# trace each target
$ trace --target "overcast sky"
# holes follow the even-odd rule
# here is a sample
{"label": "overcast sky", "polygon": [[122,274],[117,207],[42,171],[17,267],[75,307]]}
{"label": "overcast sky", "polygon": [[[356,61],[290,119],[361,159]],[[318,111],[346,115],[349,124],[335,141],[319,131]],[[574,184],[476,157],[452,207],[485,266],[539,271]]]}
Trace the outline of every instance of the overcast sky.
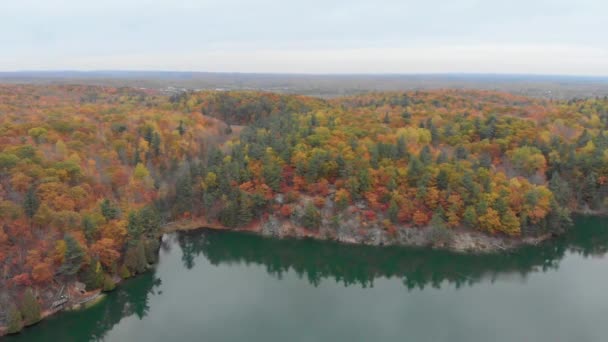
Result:
{"label": "overcast sky", "polygon": [[608,75],[608,0],[313,0],[301,1],[277,0],[0,0],[0,70],[169,70],[237,72],[346,73],[528,73],[539,74]]}

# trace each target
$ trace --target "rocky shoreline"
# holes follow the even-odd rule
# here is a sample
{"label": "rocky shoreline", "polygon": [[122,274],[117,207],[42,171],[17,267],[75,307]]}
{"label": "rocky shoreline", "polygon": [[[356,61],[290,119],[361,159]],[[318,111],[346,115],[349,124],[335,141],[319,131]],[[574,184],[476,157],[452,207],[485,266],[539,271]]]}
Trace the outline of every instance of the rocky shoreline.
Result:
{"label": "rocky shoreline", "polygon": [[330,227],[322,226],[316,233],[295,225],[291,222],[278,220],[272,216],[261,224],[258,231],[261,235],[278,238],[310,238],[334,241],[349,244],[359,244],[377,246],[383,246],[394,245],[408,247],[427,247],[461,253],[496,253],[511,250],[526,245],[535,245],[552,237],[550,234],[532,238],[515,238],[504,236],[492,236],[482,232],[458,228],[449,230],[449,236],[437,236],[433,228],[429,226],[420,228],[406,227],[395,227],[391,232],[375,223],[369,225],[363,229],[354,229],[347,224],[339,227],[335,230]]}
{"label": "rocky shoreline", "polygon": [[428,226],[419,228],[414,227],[396,226],[392,232],[383,228],[379,222],[362,223],[355,217],[345,221],[338,227],[333,227],[329,224],[323,224],[316,232],[297,225],[293,220],[280,219],[273,215],[242,228],[231,228],[223,226],[216,222],[211,223],[204,220],[184,220],[167,224],[163,229],[163,233],[169,233],[202,229],[225,230],[248,232],[274,238],[309,238],[349,244],[357,244],[377,246],[387,246],[392,245],[408,247],[425,247],[461,253],[498,253],[511,250],[526,245],[536,245],[551,238],[551,234],[534,237],[519,238],[500,235],[493,236],[483,232],[462,228],[450,229],[450,235],[447,239],[434,236],[433,227]]}
{"label": "rocky shoreline", "polygon": [[[66,303],[66,306],[60,309],[52,309],[46,310],[41,313],[40,321],[36,323],[31,325],[32,326],[35,325],[41,321],[55,315],[59,314],[63,311],[72,311],[76,310],[85,309],[94,305],[101,301],[106,295],[98,289],[90,292],[85,295],[74,302],[70,302]],[[8,335],[8,328],[5,326],[0,326],[0,337],[3,336]],[[24,326],[23,329],[27,329],[29,326]]]}
{"label": "rocky shoreline", "polygon": [[[280,219],[273,215],[269,215],[266,219],[255,221],[245,227],[233,229],[222,225],[217,222],[210,222],[205,219],[188,219],[168,223],[163,226],[162,234],[203,229],[240,231],[253,233],[272,238],[309,238],[349,244],[357,244],[377,246],[385,246],[394,245],[408,247],[423,247],[449,251],[457,253],[468,253],[477,254],[506,252],[527,245],[536,245],[553,237],[550,233],[537,237],[518,238],[501,235],[493,236],[483,232],[463,228],[449,229],[450,233],[449,237],[438,237],[434,234],[433,227],[429,226],[420,228],[400,226],[395,227],[391,230],[385,229],[379,221],[361,222],[360,217],[356,215],[343,219],[338,226],[332,225],[328,219],[324,217],[320,228],[314,231],[303,227],[297,224],[291,219]],[[78,308],[85,307],[103,298],[103,294],[98,294],[76,304]],[[43,319],[61,312],[61,310],[45,314]],[[6,335],[6,327],[0,326],[0,336]],[[594,212],[593,216],[604,216],[606,212]],[[116,286],[120,286],[120,281],[116,281]],[[77,309],[70,306],[65,309]]]}

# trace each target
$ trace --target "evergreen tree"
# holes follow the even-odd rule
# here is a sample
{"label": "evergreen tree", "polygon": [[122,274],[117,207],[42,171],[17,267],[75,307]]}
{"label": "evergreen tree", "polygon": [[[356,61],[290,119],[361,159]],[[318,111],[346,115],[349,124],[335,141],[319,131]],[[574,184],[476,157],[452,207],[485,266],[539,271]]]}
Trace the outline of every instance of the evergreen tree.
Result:
{"label": "evergreen tree", "polygon": [[141,239],[134,245],[128,248],[125,254],[125,264],[131,272],[136,273],[142,273],[146,270],[147,266],[147,261],[144,243]]}
{"label": "evergreen tree", "polygon": [[398,219],[399,208],[395,200],[391,200],[388,210],[388,216],[392,223],[397,223]]}
{"label": "evergreen tree", "polygon": [[589,133],[587,129],[584,129],[583,133],[580,135],[577,141],[577,147],[584,147],[590,141],[592,141],[592,137],[590,133]]}
{"label": "evergreen tree", "polygon": [[599,200],[597,177],[595,172],[590,172],[585,178],[581,190],[582,200],[592,208],[596,208],[598,205],[598,198]]}
{"label": "evergreen tree", "polygon": [[460,160],[464,160],[468,158],[469,153],[465,147],[461,145],[458,145],[455,150],[455,154],[456,158]]}
{"label": "evergreen tree", "polygon": [[336,158],[336,163],[338,167],[338,173],[341,178],[348,178],[349,174],[349,169],[348,171],[346,162],[343,157],[342,154],[338,154],[338,156]]}
{"label": "evergreen tree", "polygon": [[219,220],[224,226],[229,227],[236,227],[238,224],[238,206],[232,200],[229,200],[225,203],[224,207],[219,214]]}
{"label": "evergreen tree", "polygon": [[127,228],[128,238],[129,243],[134,244],[139,240],[143,231],[143,227],[139,216],[135,211],[131,211],[128,216]]}
{"label": "evergreen tree", "polygon": [[91,217],[87,215],[83,217],[82,222],[82,227],[86,238],[89,243],[93,242],[95,239],[97,228],[94,221],[93,221]]}
{"label": "evergreen tree", "polygon": [[387,189],[390,191],[392,191],[396,190],[398,185],[396,181],[394,176],[391,176],[387,185]]}
{"label": "evergreen tree", "polygon": [[31,219],[35,214],[39,206],[39,200],[36,194],[36,190],[33,186],[26,192],[23,203],[23,208],[25,213],[27,217]]}
{"label": "evergreen tree", "polygon": [[[480,198],[475,208],[478,215],[485,215],[489,207],[487,202],[485,198],[481,197],[483,198]],[[532,204],[529,205],[534,206],[536,203]]]}
{"label": "evergreen tree", "polygon": [[27,326],[37,323],[41,320],[41,310],[40,305],[33,292],[32,288],[28,287],[25,291],[23,297],[21,310],[20,310],[23,316],[23,323]]}
{"label": "evergreen tree", "polygon": [[154,264],[158,262],[158,252],[160,247],[160,243],[158,239],[156,238],[149,238],[151,239],[146,239],[144,244],[145,246],[146,259],[148,264]]}
{"label": "evergreen tree", "polygon": [[408,111],[404,111],[401,116],[402,116],[403,119],[405,124],[409,124],[411,123],[411,119],[412,115]]}
{"label": "evergreen tree", "polygon": [[370,164],[374,169],[378,169],[379,165],[379,159],[380,159],[378,147],[376,144],[371,145],[369,150],[370,154]]}
{"label": "evergreen tree", "polygon": [[66,245],[66,249],[64,257],[64,262],[59,268],[59,272],[64,275],[69,276],[75,275],[80,269],[84,260],[85,253],[84,252],[78,243],[70,234],[66,234],[64,238]]}
{"label": "evergreen tree", "polygon": [[402,135],[400,135],[397,140],[397,157],[401,159],[401,158],[405,158],[407,155],[407,148],[406,144],[405,139]]}
{"label": "evergreen tree", "polygon": [[263,167],[263,175],[265,183],[274,191],[276,192],[280,191],[280,184],[282,180],[281,169],[280,165],[276,162],[272,156],[267,155],[264,160]]}
{"label": "evergreen tree", "polygon": [[[177,179],[176,186],[176,199],[175,206],[177,214],[182,214],[186,212],[192,212],[193,196],[192,183],[192,179],[190,173],[186,172],[185,174]],[[228,178],[222,177],[223,180]]]}
{"label": "evergreen tree", "polygon": [[469,228],[476,228],[478,224],[478,218],[477,213],[474,207],[472,206],[468,206],[465,210],[464,214],[463,215],[463,223]]}
{"label": "evergreen tree", "polygon": [[178,132],[180,136],[183,136],[184,135],[186,130],[184,126],[183,120],[181,120],[179,121]]}
{"label": "evergreen tree", "polygon": [[152,150],[154,154],[154,156],[158,157],[160,155],[161,149],[161,139],[160,134],[159,134],[156,132],[154,132],[152,136],[151,143]]}
{"label": "evergreen tree", "polygon": [[449,182],[449,176],[447,172],[443,169],[441,169],[440,172],[439,172],[436,180],[438,188],[441,190],[445,190],[448,188]]}
{"label": "evergreen tree", "polygon": [[440,165],[439,164],[447,163],[448,161],[448,156],[446,152],[445,151],[441,151],[437,158],[436,163],[436,164]]}
{"label": "evergreen tree", "polygon": [[103,282],[103,270],[100,262],[94,259],[89,266],[85,269],[84,274],[80,277],[86,286],[86,289],[89,291],[97,289],[101,287]]}
{"label": "evergreen tree", "polygon": [[427,124],[427,129],[429,129],[431,136],[432,143],[433,145],[437,145],[440,141],[440,136],[439,131],[432,121],[432,119],[428,119]]}
{"label": "evergreen tree", "polygon": [[509,206],[507,202],[507,199],[509,195],[507,191],[503,190],[502,190],[495,202],[493,208],[502,216],[504,216],[509,208]]}
{"label": "evergreen tree", "polygon": [[438,213],[434,213],[429,223],[430,229],[429,227],[428,236],[429,240],[435,245],[445,245],[451,243],[453,236],[452,232],[448,229],[445,221],[442,214]]}
{"label": "evergreen tree", "polygon": [[480,190],[479,185],[474,182],[473,176],[471,172],[465,172],[465,173],[462,178],[462,184],[464,188],[465,188],[467,192],[464,197],[465,197],[465,201],[469,204],[473,203],[477,198],[480,192]]}
{"label": "evergreen tree", "polygon": [[359,172],[358,179],[359,190],[358,193],[361,193],[369,191],[371,187],[371,182],[369,173],[368,169],[364,168]]}
{"label": "evergreen tree", "polygon": [[9,306],[7,313],[7,334],[13,334],[17,333],[21,331],[23,327],[23,322],[22,315],[16,305],[11,303]]}
{"label": "evergreen tree", "polygon": [[432,156],[431,150],[429,146],[430,145],[425,145],[422,149],[419,156],[420,160],[425,166],[430,165],[433,159]]}
{"label": "evergreen tree", "polygon": [[302,217],[302,225],[306,228],[315,230],[318,229],[321,223],[321,215],[317,209],[312,203],[308,203],[305,209],[304,215]]}
{"label": "evergreen tree", "polygon": [[246,225],[251,222],[253,218],[252,207],[252,202],[246,194],[240,193],[240,200],[238,214],[238,224],[242,226]]}
{"label": "evergreen tree", "polygon": [[321,171],[321,167],[323,162],[323,158],[321,154],[320,153],[317,153],[313,154],[309,161],[307,169],[306,176],[307,181],[312,182],[310,183],[317,181],[320,175]]}
{"label": "evergreen tree", "polygon": [[105,292],[109,292],[114,290],[116,286],[114,281],[110,275],[106,274],[104,274],[103,277],[103,285],[102,290]]}
{"label": "evergreen tree", "polygon": [[231,125],[228,123],[224,131],[225,134],[228,135],[232,133],[233,131]]}
{"label": "evergreen tree", "polygon": [[547,217],[547,227],[550,232],[555,233],[562,233],[572,226],[573,222],[571,217],[570,212],[567,208],[560,207],[556,200],[551,202],[551,209]]}
{"label": "evergreen tree", "polygon": [[319,124],[319,122],[317,118],[316,114],[312,113],[314,114],[311,114],[310,125],[312,127],[317,127]]}
{"label": "evergreen tree", "polygon": [[478,164],[480,168],[481,167],[488,169],[492,166],[492,160],[490,155],[486,153],[485,153],[480,156]]}
{"label": "evergreen tree", "polygon": [[501,215],[501,222],[503,229],[503,231],[512,236],[519,236],[521,233],[520,221],[515,214],[511,209],[506,209]]}
{"label": "evergreen tree", "polygon": [[159,233],[161,226],[161,218],[160,214],[157,209],[153,206],[147,206],[139,211],[139,221],[142,228],[142,232],[148,236],[155,237]]}
{"label": "evergreen tree", "polygon": [[100,208],[101,206],[101,212],[104,217],[108,220],[110,220],[118,218],[119,214],[119,209],[111,202],[107,199],[104,199],[101,203]]}
{"label": "evergreen tree", "polygon": [[424,171],[424,165],[420,162],[419,158],[414,156],[410,160],[408,164],[407,176],[407,180],[410,186],[415,186],[418,182],[418,181],[421,177]]}

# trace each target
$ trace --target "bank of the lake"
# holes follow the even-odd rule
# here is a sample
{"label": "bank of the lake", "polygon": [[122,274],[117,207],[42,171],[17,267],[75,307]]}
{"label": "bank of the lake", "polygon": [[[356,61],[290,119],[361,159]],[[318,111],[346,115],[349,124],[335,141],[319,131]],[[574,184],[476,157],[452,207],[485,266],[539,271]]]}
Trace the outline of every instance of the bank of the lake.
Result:
{"label": "bank of the lake", "polygon": [[250,339],[273,341],[362,340],[395,340],[407,337],[417,341],[498,341],[531,340],[539,341],[602,340],[608,333],[603,318],[608,306],[603,284],[608,280],[608,231],[604,218],[578,217],[574,228],[566,234],[536,246],[525,246],[508,253],[478,255],[420,248],[390,246],[380,247],[353,245],[307,239],[271,239],[248,233],[211,230],[201,230],[167,234],[161,247],[159,263],[152,271],[128,280],[98,304],[88,309],[54,316],[14,336],[7,341],[80,341],[93,340],[122,341],[129,340],[232,341]]}
{"label": "bank of the lake", "polygon": [[[377,225],[368,225],[365,230],[343,229],[338,233],[325,227],[317,231],[313,231],[294,224],[288,220],[278,220],[273,215],[266,219],[255,221],[245,227],[233,229],[224,226],[217,222],[211,222],[204,218],[183,219],[165,224],[162,229],[162,234],[169,234],[179,232],[188,232],[198,230],[208,230],[227,231],[256,234],[272,238],[285,239],[311,239],[336,242],[348,245],[393,246],[430,248],[458,253],[466,253],[483,254],[507,252],[525,246],[538,244],[554,236],[547,234],[536,237],[518,238],[505,236],[504,234],[493,236],[483,232],[467,229],[452,229],[449,243],[443,243],[439,244],[432,240],[432,227],[415,228],[411,227],[398,227],[391,234]],[[99,289],[87,298],[81,298],[75,303],[68,303],[71,309],[78,308],[98,299]],[[60,311],[46,311],[41,318],[45,319],[62,311]],[[0,336],[6,334],[6,327],[0,326]],[[116,286],[120,286],[123,280],[116,278]],[[348,222],[348,225],[359,224],[358,222]]]}
{"label": "bank of the lake", "polygon": [[[285,220],[277,219],[274,215],[262,220],[257,220],[245,227],[235,228],[226,227],[217,222],[210,222],[204,219],[189,219],[172,222],[164,226],[162,230],[165,234],[169,233],[198,230],[227,230],[239,232],[247,232],[280,239],[295,239],[309,238],[318,240],[338,242],[351,245],[422,247],[450,251],[458,253],[473,253],[478,254],[499,253],[530,245],[536,245],[555,236],[551,234],[545,234],[533,237],[511,237],[504,234],[492,235],[486,232],[469,229],[463,227],[446,230],[449,234],[448,239],[436,238],[432,226],[420,227],[396,226],[390,231],[375,222],[364,224],[359,221],[345,220],[339,228],[324,226],[317,230],[310,230],[296,224],[291,220]],[[364,229],[357,229],[360,225]]]}

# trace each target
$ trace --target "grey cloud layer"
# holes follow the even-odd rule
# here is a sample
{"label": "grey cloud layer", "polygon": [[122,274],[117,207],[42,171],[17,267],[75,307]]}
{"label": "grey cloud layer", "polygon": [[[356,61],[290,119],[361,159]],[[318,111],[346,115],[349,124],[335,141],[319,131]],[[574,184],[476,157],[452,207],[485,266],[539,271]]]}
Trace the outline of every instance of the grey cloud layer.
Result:
{"label": "grey cloud layer", "polygon": [[[353,49],[365,49],[366,58],[362,61],[353,56],[345,63],[353,68],[371,69],[373,63],[382,61],[381,53],[405,49],[410,52],[424,54],[433,49],[454,47],[453,53],[466,49],[480,51],[481,56],[488,55],[481,63],[491,67],[497,45],[523,53],[539,47],[572,49],[577,56],[587,57],[586,52],[602,55],[608,48],[604,19],[608,9],[608,3],[602,0],[565,1],[561,0],[545,1],[538,0],[488,1],[465,0],[457,1],[428,0],[424,1],[318,1],[253,1],[235,0],[213,1],[108,0],[96,2],[69,0],[23,0],[0,4],[0,69],[53,68],[106,68],[139,69],[133,62],[133,56],[147,55],[149,59],[140,62],[153,68],[222,71],[212,69],[222,67],[207,60],[210,54],[227,54],[238,63],[238,55],[263,57],[274,51],[290,57],[295,51],[302,55],[292,61],[299,64],[301,58],[325,51],[331,56],[343,55]],[[589,71],[589,63],[583,64],[575,59],[564,59],[564,73],[607,72],[604,64]],[[517,54],[516,61],[506,72],[533,72],[539,56],[530,56],[529,61]],[[449,66],[449,55],[431,65],[420,65],[420,72],[432,72]],[[450,66],[452,72],[467,71],[471,62],[481,62],[476,58],[454,63]],[[244,71],[290,71],[286,70],[268,70],[267,62],[261,60],[259,65],[243,60],[249,69]],[[304,72],[327,72],[322,60],[313,65],[306,63],[302,67]],[[415,65],[400,66],[397,62],[395,73],[416,69]],[[184,55],[200,56],[203,62],[191,61],[186,65]],[[495,50],[478,50],[490,46]],[[113,61],[110,65],[98,61]],[[550,73],[561,73],[558,68]]]}

